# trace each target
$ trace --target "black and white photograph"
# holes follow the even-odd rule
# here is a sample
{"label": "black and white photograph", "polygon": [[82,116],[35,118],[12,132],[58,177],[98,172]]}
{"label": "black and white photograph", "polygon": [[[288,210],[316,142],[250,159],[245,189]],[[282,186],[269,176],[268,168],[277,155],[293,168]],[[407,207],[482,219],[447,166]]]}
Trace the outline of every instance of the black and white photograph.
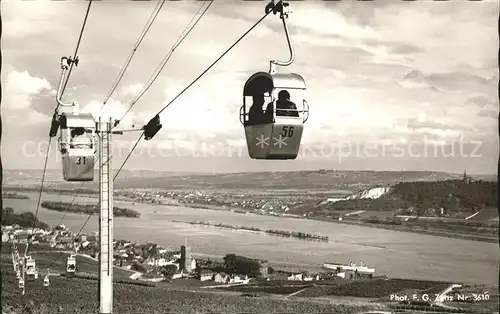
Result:
{"label": "black and white photograph", "polygon": [[402,1],[193,0],[1,0],[0,5],[1,116],[1,300],[2,314],[236,313],[499,313],[499,256],[500,82],[500,2],[496,0]]}

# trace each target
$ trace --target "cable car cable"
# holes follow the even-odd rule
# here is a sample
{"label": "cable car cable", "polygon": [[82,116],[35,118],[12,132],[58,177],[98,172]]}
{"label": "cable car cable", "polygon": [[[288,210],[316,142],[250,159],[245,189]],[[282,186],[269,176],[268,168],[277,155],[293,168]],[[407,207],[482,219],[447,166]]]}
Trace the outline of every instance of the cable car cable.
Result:
{"label": "cable car cable", "polygon": [[85,184],[85,181],[83,181],[77,191],[72,201],[68,206],[59,222],[57,225],[57,226],[61,225],[65,217],[70,209],[73,205],[82,189],[84,184]]}
{"label": "cable car cable", "polygon": [[[92,3],[92,0],[89,0],[89,2],[85,16],[81,29],[77,43],[74,53],[73,59],[71,60],[77,60],[77,55],[81,42],[89,14]],[[75,62],[71,62],[70,68],[69,68],[67,77],[63,86],[61,94],[61,100],[69,80]]]}
{"label": "cable car cable", "polygon": [[[47,168],[48,158],[50,150],[50,146],[52,137],[49,136],[49,139],[47,151],[45,158],[44,169],[43,168],[42,179],[40,189],[34,221],[33,223],[32,234],[36,225],[37,218],[40,204],[41,196],[43,192],[43,187]],[[75,50],[73,60],[76,60],[77,55],[81,42],[89,13],[91,8],[92,0],[89,0],[89,3],[81,29]],[[63,87],[62,89],[61,96],[62,97],[70,76],[73,66],[75,62],[71,62],[71,65]],[[28,241],[25,252],[28,252],[29,241]],[[59,105],[56,105],[56,112],[57,110]]]}
{"label": "cable car cable", "polygon": [[125,159],[122,163],[118,170],[117,171],[114,176],[113,181],[115,181],[115,180],[132,154],[132,153],[140,141],[140,140],[144,134],[144,132],[142,132],[138,139]]}
{"label": "cable car cable", "polygon": [[[269,11],[260,19],[249,29],[234,43],[219,57],[206,69],[186,87],[175,97],[157,113],[156,117],[165,110],[169,106],[188,89],[193,85],[205,74],[233,48],[243,39],[273,11]],[[141,139],[144,134],[143,131],[141,135],[138,139],[129,153],[127,157],[122,164],[119,169],[122,169]],[[116,174],[114,178],[116,179]]]}
{"label": "cable car cable", "polygon": [[[266,9],[266,14],[261,18],[249,29],[218,58],[205,70],[175,97],[166,105],[158,112],[157,116],[162,112],[169,106],[188,89],[193,85],[205,74],[233,48],[245,37],[273,11]],[[115,181],[119,173],[126,163],[133,152],[137,146],[144,133],[143,131],[124,161],[115,175],[112,181]],[[92,211],[83,225],[77,235],[78,236],[88,222],[93,213]],[[52,265],[62,254],[61,254],[49,265]],[[203,14],[208,10],[206,9]],[[100,204],[98,203],[96,207]]]}
{"label": "cable car cable", "polygon": [[134,99],[131,104],[121,118],[117,120],[117,124],[115,126],[129,113],[132,108],[142,97],[152,85],[161,73],[164,68],[172,56],[175,51],[187,37],[203,17],[213,3],[213,1],[209,1],[208,4],[199,17],[198,15],[205,5],[207,3],[203,0],[202,4],[196,13],[175,42],[170,50],[153,73],[145,86]]}
{"label": "cable car cable", "polygon": [[[95,212],[91,211],[86,220],[83,224],[81,228],[79,230],[77,234],[74,238],[73,241],[78,238],[78,237],[94,213]],[[48,268],[52,268],[50,267],[62,256],[64,252],[61,252],[51,263]],[[137,144],[139,141],[137,141],[133,148],[127,157],[126,160],[129,158],[132,152],[135,148],[137,145]],[[124,163],[122,165],[115,176],[114,176],[113,180],[114,182],[116,178],[118,173],[120,172],[123,167]],[[101,206],[100,205],[99,201],[94,207],[95,208],[99,206]],[[100,159],[99,158],[98,163],[100,163]],[[142,136],[142,133],[140,138],[139,136],[139,140]],[[110,160],[108,158],[108,160],[106,162]],[[75,198],[73,199],[76,199],[76,195]],[[82,185],[83,187],[83,182]]]}
{"label": "cable car cable", "polygon": [[[149,31],[151,27],[162,8],[166,0],[162,0],[155,8],[147,22],[124,66],[120,72],[118,76],[114,82],[106,98],[103,103],[102,110],[109,99],[119,84],[125,73],[135,53]],[[75,60],[81,41],[91,6],[92,0],[89,0],[89,3],[80,34],[75,51],[74,55],[73,60]],[[67,213],[76,200],[85,182],[82,182],[74,197],[72,201],[64,213],[58,225],[60,225],[64,219]],[[72,62],[66,79],[61,94],[63,94],[69,79],[73,66],[73,62]],[[78,236],[85,226],[94,212],[91,212],[87,219],[78,233],[76,237]],[[59,255],[50,265],[49,268],[60,257]],[[45,175],[45,170],[42,179],[42,186]],[[50,136],[49,141],[49,146],[52,138]],[[41,193],[38,202],[39,204],[40,202]],[[38,211],[38,205],[37,207],[37,213]],[[47,157],[46,162],[47,164]],[[48,158],[48,152],[47,155]]]}
{"label": "cable car cable", "polygon": [[[143,133],[142,133],[129,153],[117,172],[116,173],[113,179],[113,183],[115,181],[118,175],[123,168],[126,162],[130,157],[132,153],[138,144],[143,135]],[[94,213],[93,210],[88,216],[86,220],[78,232],[74,239],[78,238],[78,237]],[[52,261],[48,268],[49,268],[62,256],[63,252],[61,252],[57,257],[56,259]],[[95,208],[100,205],[99,201],[94,207]],[[108,159],[106,162],[109,162],[109,157]],[[76,195],[75,197],[73,200],[76,200]],[[84,181],[81,185],[83,186]],[[100,158],[99,161],[97,162],[100,162]]]}
{"label": "cable car cable", "polygon": [[188,89],[193,85],[205,74],[214,66],[228,53],[243,39],[271,13],[272,12],[268,12],[259,20],[248,30],[219,57],[206,69],[196,78],[165,106],[156,114],[158,115],[160,114],[169,106]]}
{"label": "cable car cable", "polygon": [[[79,230],[77,234],[74,238],[73,241],[78,238],[78,237],[94,213],[95,212],[91,211],[87,218],[80,229]],[[61,252],[50,264],[48,267],[49,268],[61,257],[64,252]],[[78,194],[78,191],[73,200],[73,201],[77,199],[76,198]],[[94,207],[94,208],[98,206],[99,205],[99,201]],[[80,188],[81,190],[81,188],[85,182],[82,182],[82,184]],[[97,162],[100,163],[100,157]],[[69,208],[72,206],[70,205],[68,208]],[[69,209],[65,210],[68,211],[68,210]]]}
{"label": "cable car cable", "polygon": [[[79,230],[77,234],[74,238],[73,241],[78,238],[78,237],[94,213],[95,212],[91,211],[87,218],[80,229]],[[50,264],[48,267],[49,268],[62,256],[64,252],[61,252]],[[77,199],[76,198],[78,194],[78,191],[73,200],[73,201]],[[99,204],[98,202],[94,207],[94,208],[98,206]],[[82,182],[82,184],[80,188],[81,190],[81,188],[85,182]],[[100,157],[98,160],[98,163],[100,163]],[[70,204],[70,206],[68,208],[72,206]],[[68,210],[69,209],[65,210],[68,211]]]}
{"label": "cable car cable", "polygon": [[[204,1],[198,10],[190,21],[186,26],[178,38],[174,43],[171,49],[164,58],[153,74],[150,78],[147,85],[143,89],[138,95],[121,118],[117,122],[114,127],[116,127],[119,123],[130,111],[135,104],[145,93],[151,86],[157,78],[173,54],[174,50],[178,48],[191,32],[208,10],[213,3],[211,0],[197,19],[197,16],[202,10],[205,5]],[[140,141],[140,140],[144,134],[144,131],[139,137],[124,161],[115,175],[113,180],[115,179],[123,168],[125,164],[131,156],[131,155]],[[106,162],[108,162],[112,157],[111,155]]]}
{"label": "cable car cable", "polygon": [[[73,241],[78,238],[78,237],[94,213],[95,212],[91,212],[88,216],[86,220],[80,229],[77,234],[74,238]],[[49,269],[64,253],[64,251],[61,251],[57,258],[54,259],[48,267]]]}
{"label": "cable car cable", "polygon": [[136,52],[139,47],[155,21],[164,4],[166,0],[162,0],[162,1],[158,3],[148,20],[141,34],[137,40],[135,44],[124,65],[120,71],[105,99],[101,108],[101,112],[105,106],[107,102],[111,97],[114,92],[118,86],[130,64]]}
{"label": "cable car cable", "polygon": [[[47,166],[50,148],[52,137],[49,137],[48,147],[47,148],[47,152],[45,158],[44,166],[42,176],[40,188],[38,198],[37,205],[35,213],[35,217],[33,223],[31,235],[33,236],[34,230],[36,226],[38,213],[39,211],[40,203],[43,190],[44,181],[45,179]],[[26,251],[27,252],[28,243],[27,242]]]}

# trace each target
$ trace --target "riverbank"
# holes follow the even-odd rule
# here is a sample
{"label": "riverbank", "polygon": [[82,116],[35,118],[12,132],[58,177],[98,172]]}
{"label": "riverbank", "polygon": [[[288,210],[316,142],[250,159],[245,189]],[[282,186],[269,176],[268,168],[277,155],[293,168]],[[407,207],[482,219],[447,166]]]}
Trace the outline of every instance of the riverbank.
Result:
{"label": "riverbank", "polygon": [[[349,217],[345,217],[341,220],[325,217],[305,217],[293,215],[287,215],[286,218],[293,218],[320,221],[338,224],[356,225],[365,227],[411,233],[424,234],[442,237],[468,240],[481,242],[494,243],[499,243],[499,238],[494,236],[489,236],[477,234],[457,232],[446,230],[439,230],[439,225],[429,223],[429,225],[418,225],[390,224],[379,222],[368,222],[364,220]],[[222,211],[231,211],[243,215],[247,213],[251,213],[258,214],[249,209],[234,207],[225,207],[208,204],[199,204],[195,202],[185,202],[181,203],[173,198],[150,199],[142,200],[137,198],[115,195],[115,200],[131,203],[139,203],[151,205],[165,206],[186,207],[197,209],[202,209]],[[99,196],[94,192],[85,190],[79,193],[82,197],[95,198]],[[67,195],[74,195],[77,191],[57,190],[56,194]],[[18,189],[21,191],[26,191],[30,189]],[[12,190],[18,190],[14,188],[9,188]]]}
{"label": "riverbank", "polygon": [[29,197],[28,196],[16,193],[10,193],[6,192],[8,193],[2,193],[2,198],[5,199],[29,199]]}
{"label": "riverbank", "polygon": [[311,218],[307,217],[302,219],[307,219],[335,223],[351,225],[357,225],[365,227],[388,230],[409,233],[423,234],[442,237],[459,239],[482,242],[493,243],[499,243],[499,237],[490,237],[478,235],[443,231],[430,228],[425,228],[413,226],[397,225],[390,225],[379,223],[366,223],[368,222],[352,219],[344,219],[341,221],[325,218]]}
{"label": "riverbank", "polygon": [[[117,201],[115,205],[134,209],[141,214],[141,219],[115,218],[114,237],[118,239],[129,239],[139,243],[154,242],[168,249],[177,248],[186,243],[190,246],[194,255],[215,256],[222,257],[229,252],[258,259],[267,259],[272,265],[287,264],[292,269],[321,266],[325,261],[336,261],[346,263],[350,260],[361,261],[376,268],[377,273],[386,274],[391,277],[420,279],[425,280],[456,280],[467,283],[498,283],[497,276],[490,276],[498,271],[498,244],[477,242],[405,232],[397,232],[381,229],[369,228],[364,226],[325,222],[307,219],[297,219],[250,214],[244,215],[229,211],[194,209],[187,207],[161,206],[136,202],[130,205],[126,202]],[[213,228],[172,222],[172,220],[190,221],[194,219],[238,226],[242,225],[256,227],[262,229],[295,230],[329,236],[330,242],[305,241],[250,232],[237,231],[223,228]],[[99,217],[67,213],[62,223],[72,230],[81,230],[85,233],[90,234],[98,230]],[[36,193],[29,193],[30,200],[5,200],[4,204],[17,210],[35,212],[37,201]],[[40,208],[38,217],[51,225],[60,224],[62,213]],[[65,195],[44,194],[44,198],[71,203],[75,195]],[[95,204],[95,199],[83,197],[77,200],[83,204]]]}

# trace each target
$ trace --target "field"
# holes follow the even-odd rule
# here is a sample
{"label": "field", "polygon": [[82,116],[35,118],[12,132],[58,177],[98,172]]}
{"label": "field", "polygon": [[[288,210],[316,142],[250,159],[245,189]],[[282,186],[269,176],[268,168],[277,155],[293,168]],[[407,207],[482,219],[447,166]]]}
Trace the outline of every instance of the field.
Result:
{"label": "field", "polygon": [[356,280],[358,281],[338,279],[339,280],[332,280],[316,282],[287,281],[281,282],[276,282],[272,281],[220,289],[232,291],[251,292],[260,292],[280,294],[289,294],[301,291],[293,296],[298,297],[312,297],[335,296],[346,297],[373,298],[388,298],[390,294],[406,290],[425,291],[432,289],[432,294],[435,291],[440,292],[449,286],[450,283],[443,282],[415,280],[395,279],[390,279]]}
{"label": "field", "polygon": [[[282,281],[260,281],[244,286],[210,289],[203,289],[203,286],[214,285],[214,282],[201,282],[194,280],[174,280],[169,283],[149,283],[139,286],[140,281],[128,281],[129,271],[114,268],[114,311],[118,313],[144,312],[151,313],[163,313],[167,312],[184,313],[228,312],[261,312],[270,313],[279,312],[312,313],[324,312],[355,313],[367,310],[384,309],[398,305],[394,302],[388,303],[390,294],[396,293],[409,295],[426,293],[432,296],[448,287],[450,283],[424,280],[388,279],[361,280],[357,281],[340,279],[316,282]],[[35,314],[56,313],[95,313],[98,308],[97,284],[96,278],[97,264],[93,259],[77,256],[77,265],[79,273],[92,275],[93,280],[77,278],[52,277],[50,287],[42,287],[43,275],[36,281],[27,283],[26,295],[21,296],[12,268],[9,245],[2,245],[2,306],[4,311],[15,309],[19,312],[22,307],[34,309],[22,311]],[[498,288],[484,285],[467,285],[459,292],[464,294],[481,293],[489,290],[490,300],[469,303],[447,302],[447,305],[475,312],[498,310]],[[31,252],[36,258],[40,271],[61,254],[53,249],[34,245]],[[65,268],[65,254],[51,267],[51,271],[63,272]]]}
{"label": "field", "polygon": [[272,281],[266,282],[261,282],[252,284],[223,288],[216,288],[218,289],[228,291],[236,291],[244,293],[261,293],[268,294],[289,295],[298,291],[306,289],[313,285],[310,283],[298,281]]}
{"label": "field", "polygon": [[[363,280],[358,281],[338,279],[318,282],[272,282],[274,281],[256,283],[243,286],[239,286],[217,289],[229,291],[236,291],[248,294],[261,295],[269,293],[283,295],[293,295],[293,299],[329,299],[333,301],[344,298],[349,297],[353,300],[359,299],[365,302],[373,302],[385,304],[391,307],[397,306],[403,307],[400,303],[390,299],[391,295],[396,294],[400,296],[408,296],[410,300],[416,295],[421,302],[423,294],[429,296],[430,303],[434,300],[436,296],[450,286],[451,283],[432,281],[397,279],[385,279]],[[457,291],[459,294],[472,296],[474,294],[480,294],[488,290],[489,300],[477,300],[474,302],[457,302],[457,298],[445,302],[446,305],[475,313],[486,311],[491,312],[498,311],[498,304],[499,300],[497,287],[481,285],[467,285]]]}
{"label": "field", "polygon": [[443,290],[450,285],[450,283],[430,281],[395,279],[390,279],[386,280],[382,279],[359,281],[347,281],[343,283],[328,285],[315,286],[305,290],[296,296],[308,296],[308,297],[329,295],[336,296],[352,296],[370,298],[377,298],[388,299],[390,294],[401,292],[407,290],[421,291],[425,290],[432,289],[437,293]]}

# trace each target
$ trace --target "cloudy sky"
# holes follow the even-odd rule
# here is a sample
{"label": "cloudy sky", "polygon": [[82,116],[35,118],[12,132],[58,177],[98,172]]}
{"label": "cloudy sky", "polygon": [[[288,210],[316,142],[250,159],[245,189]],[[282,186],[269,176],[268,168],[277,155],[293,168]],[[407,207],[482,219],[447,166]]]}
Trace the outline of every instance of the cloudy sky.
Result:
{"label": "cloudy sky", "polygon": [[[464,1],[444,2],[419,1],[333,2],[293,2],[289,25],[296,53],[295,63],[278,71],[300,73],[307,82],[310,117],[305,126],[300,157],[293,161],[254,161],[247,157],[243,128],[238,119],[243,83],[253,72],[267,71],[270,58],[287,59],[287,47],[279,17],[270,15],[199,81],[161,114],[163,128],[153,141],[141,142],[126,168],[209,172],[310,169],[430,170],[495,174],[498,154],[498,101],[497,96],[498,70],[498,1],[468,2]],[[3,120],[2,161],[6,169],[42,168],[47,145],[50,117],[55,105],[55,92],[60,75],[59,58],[73,54],[87,5],[84,1],[46,1],[26,2],[7,0],[1,3],[3,25],[2,40],[2,116]],[[157,2],[100,1],[93,3],[79,53],[80,65],[73,72],[64,99],[79,101],[82,109],[98,116],[101,105]],[[123,121],[123,126],[142,125],[197,76],[263,15],[266,2],[248,2],[221,0],[215,2],[190,35],[177,50],[156,81]],[[128,69],[124,78],[101,114],[120,118],[203,3],[192,1],[171,2],[167,1]],[[115,167],[123,160],[139,134],[115,136]],[[48,168],[60,167],[59,155],[53,140]]]}

